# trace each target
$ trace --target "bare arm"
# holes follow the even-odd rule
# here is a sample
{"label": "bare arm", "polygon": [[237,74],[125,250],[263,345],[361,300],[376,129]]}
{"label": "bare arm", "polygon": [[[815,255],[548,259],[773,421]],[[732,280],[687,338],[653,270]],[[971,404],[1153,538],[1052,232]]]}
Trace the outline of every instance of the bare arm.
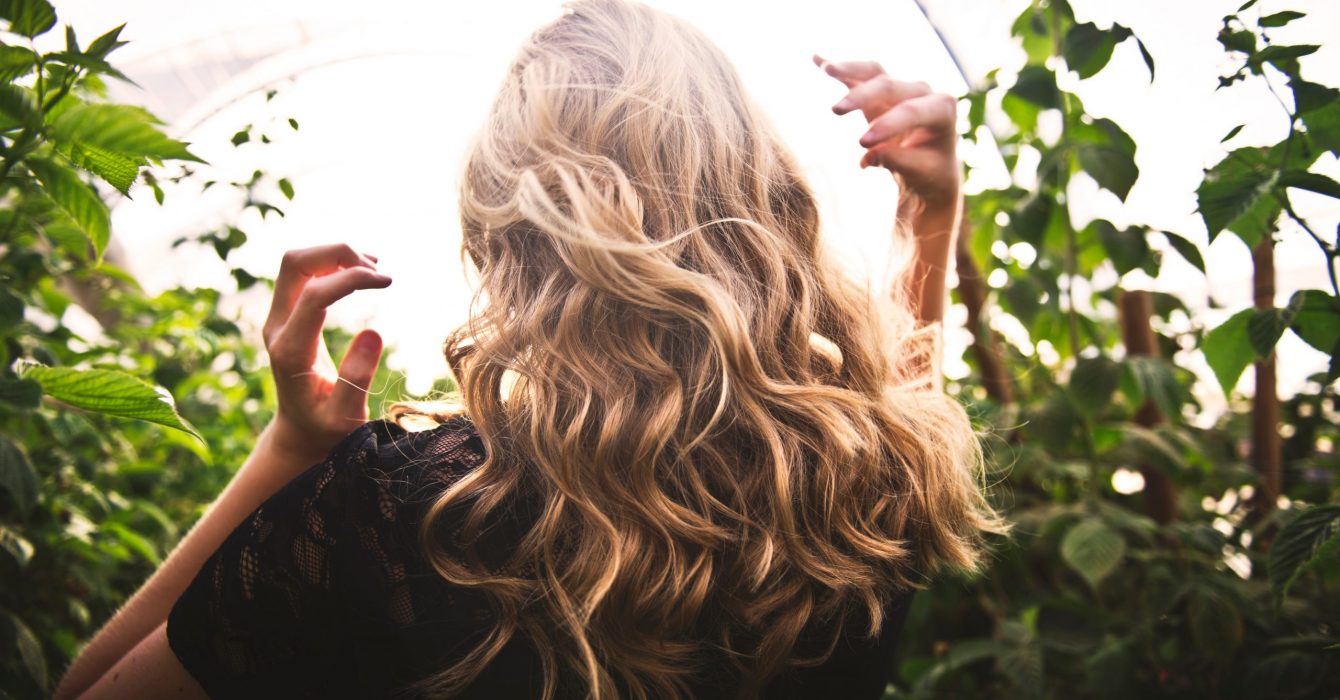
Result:
{"label": "bare arm", "polygon": [[[305,469],[321,461],[340,438],[367,420],[366,391],[380,359],[381,339],[369,330],[357,337],[337,373],[320,337],[326,306],[358,289],[388,286],[391,279],[373,272],[375,264],[344,246],[326,246],[289,253],[281,270],[265,335],[279,395],[277,418],[261,434],[253,451],[226,488],[158,570],[88,644],[65,674],[54,695],[58,699],[112,694],[128,697],[204,695],[190,677],[166,646],[165,622],[173,605],[221,543],[258,506]],[[162,684],[147,679],[148,675],[161,677]]]}

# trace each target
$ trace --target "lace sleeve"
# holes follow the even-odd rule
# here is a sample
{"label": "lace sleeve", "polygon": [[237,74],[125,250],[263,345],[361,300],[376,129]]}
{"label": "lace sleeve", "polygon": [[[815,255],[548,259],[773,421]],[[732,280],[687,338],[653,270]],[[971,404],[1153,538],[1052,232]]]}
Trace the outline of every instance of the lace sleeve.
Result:
{"label": "lace sleeve", "polygon": [[377,423],[368,423],[344,439],[326,459],[283,487],[242,522],[213,554],[171,610],[167,624],[168,642],[182,663],[212,697],[255,696],[336,696],[358,687],[346,677],[357,665],[344,662],[353,655],[345,587],[352,572],[346,571],[350,550],[367,546],[355,533],[358,523],[381,518],[369,518],[368,486],[377,484],[364,476],[364,468],[376,457]]}

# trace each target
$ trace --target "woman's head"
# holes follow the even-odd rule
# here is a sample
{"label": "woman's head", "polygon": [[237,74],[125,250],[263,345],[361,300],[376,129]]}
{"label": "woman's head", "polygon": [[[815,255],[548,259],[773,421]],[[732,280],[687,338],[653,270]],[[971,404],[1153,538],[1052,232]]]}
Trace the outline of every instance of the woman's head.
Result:
{"label": "woman's head", "polygon": [[[701,34],[676,18],[624,0],[580,0],[523,46],[468,157],[460,198],[465,249],[480,273],[480,305],[444,347],[468,411],[489,450],[486,463],[451,486],[430,512],[423,529],[432,560],[444,578],[486,592],[500,613],[493,636],[433,681],[442,690],[466,684],[518,631],[534,639],[551,685],[563,674],[600,695],[688,695],[693,676],[720,662],[736,668],[747,695],[789,661],[802,630],[834,634],[850,618],[877,630],[882,605],[897,587],[915,586],[939,566],[973,567],[979,530],[992,522],[972,475],[976,446],[963,411],[945,396],[908,386],[907,359],[885,341],[910,335],[910,315],[877,321],[868,298],[823,254],[814,199],[793,159],[745,93],[726,57]],[[501,512],[529,512],[532,525],[502,565],[485,566],[473,543]],[[449,538],[433,528],[449,522]]]}

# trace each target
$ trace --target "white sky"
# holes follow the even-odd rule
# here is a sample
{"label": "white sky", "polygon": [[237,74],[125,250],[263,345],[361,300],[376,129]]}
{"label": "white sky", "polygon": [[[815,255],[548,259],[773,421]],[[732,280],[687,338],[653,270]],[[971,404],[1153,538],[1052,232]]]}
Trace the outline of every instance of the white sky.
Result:
{"label": "white sky", "polygon": [[[404,0],[358,3],[330,0],[179,2],[164,0],[55,0],[63,21],[74,24],[85,42],[124,20],[131,44],[113,57],[146,91],[118,92],[118,98],[140,100],[165,118],[222,176],[244,179],[257,167],[293,180],[298,198],[284,206],[287,218],[241,222],[252,239],[235,261],[257,272],[274,273],[284,249],[344,240],[381,257],[381,269],[397,279],[390,289],[357,294],[334,307],[332,317],[347,328],[374,327],[398,349],[390,365],[408,372],[412,390],[445,373],[439,343],[464,318],[470,293],[461,273],[455,201],[456,174],[465,142],[481,120],[513,51],[534,28],[558,13],[558,2],[450,3]],[[895,194],[886,173],[858,170],[860,118],[832,116],[829,108],[845,91],[808,62],[815,51],[832,59],[875,58],[899,78],[926,80],[938,89],[961,95],[966,86],[911,0],[765,3],[736,0],[662,0],[650,2],[692,21],[722,46],[797,155],[816,189],[831,244],[855,274],[880,279],[891,256],[888,243]],[[1134,45],[1121,46],[1107,71],[1075,87],[1091,113],[1114,118],[1136,138],[1141,175],[1125,206],[1104,192],[1086,198],[1094,212],[1119,224],[1145,223],[1206,242],[1193,195],[1202,169],[1222,157],[1221,136],[1238,123],[1249,124],[1231,145],[1265,144],[1281,137],[1287,122],[1260,85],[1215,93],[1215,74],[1228,66],[1215,39],[1221,16],[1236,9],[1240,0],[1181,2],[1072,0],[1080,19],[1127,24],[1143,38],[1158,62],[1158,78],[1152,87]],[[227,272],[211,251],[167,248],[172,238],[205,231],[237,208],[223,187],[201,196],[193,186],[170,192],[160,209],[146,189],[113,211],[114,236],[129,253],[132,271],[152,290],[180,283],[229,287]],[[1008,39],[1009,23],[1020,7],[1018,0],[944,0],[928,2],[932,16],[972,74],[1023,62]],[[1321,51],[1304,59],[1304,71],[1315,80],[1340,84],[1340,51],[1325,31],[1340,25],[1340,4],[1323,0],[1263,1],[1265,9],[1301,9],[1312,14],[1277,39],[1323,44]],[[1227,234],[1206,250],[1211,269],[1208,291],[1229,310],[1207,312],[1214,321],[1250,302],[1250,258],[1243,244]],[[1287,236],[1278,251],[1281,303],[1297,288],[1328,286],[1317,250],[1301,234]],[[1171,262],[1157,281],[1132,272],[1124,284],[1178,292],[1196,308],[1205,307],[1206,281],[1190,267]],[[1284,387],[1325,366],[1321,355],[1292,338],[1281,348]],[[239,127],[272,119],[273,144],[232,149],[227,140]],[[1299,199],[1327,231],[1334,228],[1340,209],[1326,201]],[[978,158],[988,176],[969,186],[999,185],[999,161]],[[239,300],[246,315],[262,318],[267,299],[257,296]],[[951,359],[966,336],[961,330],[948,336]],[[273,83],[282,89],[268,109],[261,94]],[[303,125],[296,134],[282,124],[291,115]],[[963,319],[961,309],[950,313],[950,325]],[[1205,370],[1198,356],[1183,361]],[[951,376],[966,369],[950,362]]]}

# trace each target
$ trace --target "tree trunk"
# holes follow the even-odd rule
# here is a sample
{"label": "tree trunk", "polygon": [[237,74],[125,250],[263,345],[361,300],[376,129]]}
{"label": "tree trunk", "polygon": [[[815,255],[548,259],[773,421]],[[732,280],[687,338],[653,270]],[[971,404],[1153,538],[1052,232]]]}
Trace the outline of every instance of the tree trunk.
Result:
{"label": "tree trunk", "polygon": [[[1251,461],[1259,477],[1259,488],[1253,499],[1254,509],[1264,514],[1274,508],[1281,491],[1282,463],[1282,445],[1278,430],[1280,407],[1277,392],[1276,357],[1273,351],[1268,358],[1255,363],[1255,391],[1253,396]],[[1257,309],[1269,309],[1274,307],[1275,287],[1275,275],[1272,237],[1266,236],[1253,251],[1254,287],[1254,302]]]}
{"label": "tree trunk", "polygon": [[980,370],[982,384],[988,395],[999,404],[1006,405],[1014,402],[1014,392],[999,348],[997,336],[985,322],[983,315],[987,294],[987,286],[971,254],[969,243],[973,231],[966,214],[962,219],[956,246],[956,259],[959,295],[967,310],[967,325],[973,336],[971,348]]}
{"label": "tree trunk", "polygon": [[[1139,290],[1121,292],[1119,296],[1119,313],[1123,341],[1128,356],[1158,357],[1160,353],[1151,324],[1152,312],[1152,301],[1148,292]],[[1178,518],[1178,506],[1176,486],[1165,472],[1143,463],[1138,467],[1145,481],[1144,498],[1146,513],[1159,524],[1166,524]],[[1146,428],[1160,425],[1165,419],[1154,402],[1147,399],[1137,411],[1133,421]]]}

